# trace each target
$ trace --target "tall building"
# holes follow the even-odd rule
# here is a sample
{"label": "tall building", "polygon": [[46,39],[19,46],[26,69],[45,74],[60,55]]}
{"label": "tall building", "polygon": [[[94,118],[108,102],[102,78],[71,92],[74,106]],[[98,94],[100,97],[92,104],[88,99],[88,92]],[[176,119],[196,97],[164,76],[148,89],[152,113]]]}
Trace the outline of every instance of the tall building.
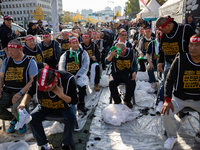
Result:
{"label": "tall building", "polygon": [[[2,0],[2,4],[1,2],[0,5],[2,15],[11,15],[13,18],[15,22],[22,22],[24,16],[24,21],[27,22],[34,19],[33,18],[31,12],[35,12],[36,7],[34,7],[39,5],[42,8],[44,15],[45,13],[44,20],[49,21],[53,20],[52,19],[51,10],[51,0],[11,0]],[[62,0],[57,0],[58,2],[58,13],[59,15],[63,14],[63,9]]]}
{"label": "tall building", "polygon": [[115,13],[114,13],[116,16],[116,12],[119,11],[119,12],[122,16],[122,7],[120,6],[116,6],[114,10]]}
{"label": "tall building", "polygon": [[86,10],[88,9],[82,9],[81,11],[81,15],[83,18],[84,19],[88,17],[90,13],[91,15],[93,12],[93,10],[91,9]]}

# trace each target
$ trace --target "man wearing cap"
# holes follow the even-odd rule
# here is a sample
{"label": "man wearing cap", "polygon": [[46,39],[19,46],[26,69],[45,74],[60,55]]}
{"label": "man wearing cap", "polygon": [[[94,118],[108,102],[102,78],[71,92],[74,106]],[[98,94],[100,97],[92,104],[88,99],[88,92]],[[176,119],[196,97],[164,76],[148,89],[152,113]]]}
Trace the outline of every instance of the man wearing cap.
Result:
{"label": "man wearing cap", "polygon": [[7,57],[9,57],[8,52],[7,46],[9,41],[13,39],[16,39],[17,37],[14,30],[12,30],[12,26],[11,26],[13,18],[9,15],[6,15],[5,17],[4,15],[4,19],[3,17],[4,21],[2,25],[1,24],[0,32],[0,36],[2,47],[3,48],[5,53]]}
{"label": "man wearing cap", "polygon": [[74,141],[73,134],[75,126],[76,120],[76,110],[75,106],[77,103],[77,99],[76,82],[73,75],[65,71],[56,71],[49,67],[50,66],[46,66],[41,70],[39,71],[38,75],[34,77],[34,79],[30,88],[18,107],[20,109],[24,109],[25,105],[30,101],[35,93],[39,102],[39,103],[35,109],[31,113],[32,119],[30,123],[31,129],[38,146],[41,146],[41,150],[51,150],[53,149],[51,145],[49,145],[48,140],[45,134],[44,129],[42,125],[42,121],[44,120],[45,116],[51,113],[53,114],[59,112],[64,118],[64,129],[63,138],[61,146],[62,146],[62,150],[70,150],[74,149]]}
{"label": "man wearing cap", "polygon": [[142,18],[139,18],[138,22],[139,21],[137,25],[137,27],[141,27],[145,28],[150,27],[149,23],[145,20],[142,19]]}
{"label": "man wearing cap", "polygon": [[[144,57],[146,54],[146,53],[148,46],[149,43],[155,39],[151,36],[151,32],[152,33],[150,28],[146,28],[145,31],[145,36],[144,36],[139,40],[138,47],[136,48],[139,54],[140,58]],[[141,71],[145,72],[146,71],[145,62],[148,60],[144,59],[139,59],[140,68],[140,72]]]}
{"label": "man wearing cap", "polygon": [[[15,39],[12,39],[8,44],[8,52],[10,57],[6,58],[3,63],[2,66],[0,73],[0,88],[3,89],[0,93],[0,119],[5,120],[11,120],[11,122],[9,128],[7,129],[7,133],[13,133],[15,130],[15,125],[17,122],[16,118],[18,113],[18,109],[17,108],[21,101],[23,97],[23,96],[28,90],[33,80],[33,78],[38,72],[37,64],[36,63],[33,57],[30,57],[26,55],[24,55],[22,47],[21,42]],[[17,131],[19,134],[23,134],[26,130],[26,125],[25,125]],[[6,108],[11,105],[12,105],[12,113],[6,109]],[[25,109],[29,110],[28,105]]]}
{"label": "man wearing cap", "polygon": [[38,21],[37,32],[38,35],[44,34],[45,30],[43,26],[43,22],[40,18]]}
{"label": "man wearing cap", "polygon": [[[64,31],[54,37],[53,39],[58,41],[61,45],[61,55],[66,51],[70,49],[69,44],[69,32],[68,31]],[[62,36],[62,38],[58,38],[61,36]]]}
{"label": "man wearing cap", "polygon": [[92,43],[93,41],[96,45],[98,50],[99,50],[100,54],[100,58],[102,65],[102,69],[105,70],[106,69],[105,62],[106,52],[104,48],[105,47],[105,43],[103,39],[98,39],[99,33],[95,31],[93,31],[92,34]]}
{"label": "man wearing cap", "polygon": [[100,77],[100,68],[98,63],[100,62],[100,53],[95,43],[91,41],[91,37],[89,33],[86,32],[82,35],[83,41],[81,44],[82,48],[88,53],[90,60],[90,65],[89,69],[88,76],[90,76],[91,83],[95,84],[94,85],[94,89],[97,91],[101,90],[100,89],[99,87]]}
{"label": "man wearing cap", "polygon": [[[200,78],[199,79],[200,73],[200,34],[195,34],[190,38],[189,47],[189,53],[185,53],[181,54],[178,55],[173,62],[167,75],[165,86],[165,101],[163,105],[161,113],[163,117],[163,120],[165,128],[167,132],[168,138],[163,146],[167,149],[172,149],[177,140],[177,134],[174,121],[174,114],[178,113],[181,110],[185,107],[189,107],[192,108],[198,112],[200,112]],[[200,143],[200,131],[198,131],[198,132],[195,136],[195,140]],[[172,99],[172,94],[174,95]]]}
{"label": "man wearing cap", "polygon": [[133,104],[134,102],[134,92],[136,84],[135,81],[137,70],[136,57],[135,59],[134,51],[128,48],[126,48],[125,44],[121,42],[117,42],[115,46],[110,49],[112,50],[108,56],[105,61],[106,64],[108,64],[112,62],[111,73],[113,77],[113,79],[109,84],[109,88],[111,92],[111,95],[114,100],[115,104],[119,104],[121,103],[121,99],[119,95],[118,88],[117,88],[121,82],[125,83],[126,85],[126,93],[124,101],[126,105],[130,108],[134,107],[133,106],[131,102],[131,97],[133,97]]}
{"label": "man wearing cap", "polygon": [[47,62],[46,64],[43,56],[42,49],[41,50],[40,46],[36,45],[35,38],[35,37],[31,35],[27,35],[25,39],[25,46],[23,48],[24,54],[32,56],[34,56],[37,63],[38,69],[45,68],[43,67],[47,66]]}
{"label": "man wearing cap", "polygon": [[51,40],[51,35],[49,33],[45,32],[42,36],[43,37],[43,41],[41,42],[40,46],[42,50],[45,61],[45,63],[47,63],[51,68],[56,69],[60,58],[61,49],[60,51],[59,43],[57,41],[53,40]]}
{"label": "man wearing cap", "polygon": [[71,37],[69,41],[70,49],[70,50],[65,52],[61,57],[59,63],[59,70],[70,72],[72,74],[76,77],[77,84],[79,91],[79,101],[77,106],[82,112],[86,112],[87,110],[86,106],[85,108],[85,103],[84,99],[86,95],[86,86],[88,83],[88,79],[87,75],[89,68],[90,60],[87,52],[79,46],[79,42],[77,38],[75,37]]}
{"label": "man wearing cap", "polygon": [[[164,74],[167,74],[166,70],[167,71],[171,65],[177,53],[183,54],[182,53],[188,52],[188,48],[190,37],[195,34],[195,33],[191,26],[189,25],[180,25],[174,21],[174,19],[169,16],[165,17],[161,17],[157,19],[156,24],[157,29],[161,31],[163,33],[162,36],[160,43],[160,47],[159,54],[158,63],[157,67],[160,72],[162,72],[164,71]],[[164,78],[161,83],[158,99],[158,101],[163,101],[164,103]],[[165,63],[164,70],[162,68],[163,64],[164,63]]]}

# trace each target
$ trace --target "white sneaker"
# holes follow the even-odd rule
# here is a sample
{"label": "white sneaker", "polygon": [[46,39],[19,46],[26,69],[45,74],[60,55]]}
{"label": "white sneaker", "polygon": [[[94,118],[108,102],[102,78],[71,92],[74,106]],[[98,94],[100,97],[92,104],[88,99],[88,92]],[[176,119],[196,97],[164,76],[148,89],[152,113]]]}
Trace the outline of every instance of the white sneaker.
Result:
{"label": "white sneaker", "polygon": [[164,144],[164,148],[169,149],[167,150],[171,150],[176,142],[177,142],[177,138],[171,137],[169,138],[168,138]]}
{"label": "white sneaker", "polygon": [[163,102],[161,100],[158,104],[158,106],[156,108],[156,112],[157,112],[161,113],[162,105],[163,107]]}
{"label": "white sneaker", "polygon": [[198,132],[195,136],[195,140],[199,143],[200,143],[200,133]]}

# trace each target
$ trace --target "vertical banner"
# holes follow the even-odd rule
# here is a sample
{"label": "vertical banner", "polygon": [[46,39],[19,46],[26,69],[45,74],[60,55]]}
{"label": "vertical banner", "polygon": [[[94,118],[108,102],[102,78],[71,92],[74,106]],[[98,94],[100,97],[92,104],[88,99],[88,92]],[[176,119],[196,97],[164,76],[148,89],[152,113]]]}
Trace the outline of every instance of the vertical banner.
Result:
{"label": "vertical banner", "polygon": [[57,2],[58,4],[57,0],[51,0],[51,9],[52,15],[53,27],[53,31],[54,37],[58,32],[59,34],[59,24],[58,15]]}

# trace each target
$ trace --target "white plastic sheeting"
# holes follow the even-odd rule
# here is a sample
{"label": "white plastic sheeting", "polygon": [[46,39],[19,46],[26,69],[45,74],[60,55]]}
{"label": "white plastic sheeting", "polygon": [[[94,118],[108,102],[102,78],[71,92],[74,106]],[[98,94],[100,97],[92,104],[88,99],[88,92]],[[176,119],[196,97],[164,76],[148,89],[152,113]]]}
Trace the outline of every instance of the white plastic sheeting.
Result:
{"label": "white plastic sheeting", "polygon": [[144,81],[148,82],[149,81],[149,77],[147,72],[141,72],[139,71],[137,72],[136,81],[141,80],[139,81]]}
{"label": "white plastic sheeting", "polygon": [[105,109],[104,107],[102,114],[103,112],[102,116],[103,114],[103,119],[106,123],[111,124],[115,126],[120,126],[121,124],[134,119],[139,116],[139,111],[138,113],[136,112],[132,112],[130,108],[129,109],[126,105],[120,104],[112,104],[108,105]]}

